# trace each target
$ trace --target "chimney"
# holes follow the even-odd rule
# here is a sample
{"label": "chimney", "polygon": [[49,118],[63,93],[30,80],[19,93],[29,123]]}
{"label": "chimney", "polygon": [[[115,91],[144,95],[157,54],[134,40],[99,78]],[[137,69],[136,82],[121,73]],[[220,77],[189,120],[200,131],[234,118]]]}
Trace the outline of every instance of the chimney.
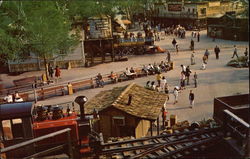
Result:
{"label": "chimney", "polygon": [[127,105],[130,105],[132,101],[132,94],[127,95],[129,96]]}
{"label": "chimney", "polygon": [[84,105],[87,101],[88,100],[86,96],[80,96],[76,97],[75,101],[78,105],[79,103],[80,109],[80,111],[81,115],[80,113],[81,120],[84,120],[85,118]]}

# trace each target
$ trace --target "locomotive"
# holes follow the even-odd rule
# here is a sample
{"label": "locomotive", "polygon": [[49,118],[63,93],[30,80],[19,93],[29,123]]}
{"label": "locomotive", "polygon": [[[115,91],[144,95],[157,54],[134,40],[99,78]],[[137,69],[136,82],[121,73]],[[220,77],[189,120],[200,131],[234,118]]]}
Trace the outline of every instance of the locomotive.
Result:
{"label": "locomotive", "polygon": [[65,153],[71,158],[80,158],[83,156],[89,156],[93,150],[91,146],[92,142],[94,144],[99,138],[99,134],[93,132],[92,128],[92,124],[95,119],[99,116],[94,111],[94,114],[84,114],[84,105],[87,101],[87,98],[84,96],[79,96],[74,100],[80,107],[79,112],[75,111],[73,104],[73,108],[68,106],[65,111],[62,106],[35,106],[33,102],[26,102],[6,104],[0,105],[0,138],[2,143],[1,146],[7,147],[35,139],[45,135],[60,131],[66,128],[70,128],[69,134],[60,134],[52,137],[46,138],[37,142],[15,150],[4,153],[3,155],[8,158],[23,158],[38,153],[45,154],[40,152],[52,150],[61,145],[61,149],[46,154],[47,155],[52,155]]}

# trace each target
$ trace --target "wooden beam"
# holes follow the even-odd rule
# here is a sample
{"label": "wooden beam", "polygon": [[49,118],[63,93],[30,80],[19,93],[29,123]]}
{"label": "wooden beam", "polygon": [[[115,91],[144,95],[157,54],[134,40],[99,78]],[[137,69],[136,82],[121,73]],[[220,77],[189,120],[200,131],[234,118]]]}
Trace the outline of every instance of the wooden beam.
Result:
{"label": "wooden beam", "polygon": [[224,113],[231,117],[232,118],[233,118],[242,125],[247,128],[250,128],[250,125],[246,122],[233,113],[228,110],[224,110]]}
{"label": "wooden beam", "polygon": [[31,140],[27,141],[11,146],[4,148],[0,150],[0,153],[5,153],[9,151],[13,150],[29,145],[42,140],[52,137],[65,133],[71,131],[71,129],[69,128],[67,128],[53,133],[51,133],[47,135],[42,136]]}
{"label": "wooden beam", "polygon": [[157,135],[161,134],[160,133],[159,126],[160,125],[159,122],[159,116],[157,119]]}
{"label": "wooden beam", "polygon": [[60,145],[46,150],[41,152],[36,153],[30,156],[23,158],[24,159],[28,159],[37,157],[42,156],[55,151],[63,149],[66,144],[62,145]]}
{"label": "wooden beam", "polygon": [[166,138],[172,136],[179,136],[191,134],[202,133],[206,132],[206,133],[220,130],[222,128],[218,127],[216,128],[204,129],[194,130],[186,132],[183,132],[171,134],[166,134],[157,136],[147,137],[136,139],[122,141],[107,143],[101,144],[104,146],[110,146],[118,144],[124,144],[134,142],[139,142],[151,139],[164,138]]}
{"label": "wooden beam", "polygon": [[151,136],[153,136],[153,124],[151,120],[150,122],[150,128]]}

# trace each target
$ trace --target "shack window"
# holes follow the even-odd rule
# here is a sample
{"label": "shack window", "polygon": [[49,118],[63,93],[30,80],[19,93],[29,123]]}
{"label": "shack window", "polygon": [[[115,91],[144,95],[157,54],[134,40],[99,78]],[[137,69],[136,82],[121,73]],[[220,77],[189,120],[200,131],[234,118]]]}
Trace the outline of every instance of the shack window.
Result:
{"label": "shack window", "polygon": [[116,117],[113,117],[113,124],[119,126],[124,126],[125,124],[125,117],[118,116],[114,116]]}
{"label": "shack window", "polygon": [[23,128],[22,119],[12,119],[12,129],[13,137],[16,138],[22,138],[24,136],[23,133]]}
{"label": "shack window", "polygon": [[202,8],[201,7],[200,12],[202,15],[206,15],[206,8]]}
{"label": "shack window", "polygon": [[3,137],[4,140],[12,140],[13,138],[13,136],[11,126],[11,120],[3,120],[2,123]]}
{"label": "shack window", "polygon": [[13,119],[11,120],[4,120],[2,121],[3,139],[6,140],[12,140],[16,138],[22,138],[24,136],[23,131],[22,119]]}

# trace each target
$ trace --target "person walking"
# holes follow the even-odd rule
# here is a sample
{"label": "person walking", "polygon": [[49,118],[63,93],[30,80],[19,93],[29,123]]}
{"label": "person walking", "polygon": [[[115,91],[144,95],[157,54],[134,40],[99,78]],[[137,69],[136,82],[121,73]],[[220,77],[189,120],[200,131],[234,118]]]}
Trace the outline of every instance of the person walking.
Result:
{"label": "person walking", "polygon": [[163,76],[160,82],[160,90],[164,92],[165,88],[165,86],[167,82],[166,78]]}
{"label": "person walking", "polygon": [[194,42],[192,38],[190,44],[190,48],[193,52],[194,48]]}
{"label": "person walking", "polygon": [[244,54],[247,58],[248,55],[248,48],[246,48]]}
{"label": "person walking", "polygon": [[208,50],[207,48],[204,54],[204,56],[206,56],[208,62],[208,58],[210,54]]}
{"label": "person walking", "polygon": [[175,105],[178,101],[178,95],[179,91],[178,93],[178,89],[177,85],[174,89],[174,94],[173,92],[174,96],[174,103]]}
{"label": "person walking", "polygon": [[190,104],[190,108],[192,108],[194,105],[194,92],[193,94],[192,90],[190,90],[189,97]]}
{"label": "person walking", "polygon": [[173,47],[175,48],[176,47],[176,43],[177,43],[175,39],[175,37],[172,42]]}
{"label": "person walking", "polygon": [[186,71],[186,66],[181,64],[180,67],[181,65],[181,71],[185,73]]}
{"label": "person walking", "polygon": [[189,67],[188,65],[186,69],[186,74],[185,74],[187,82],[187,85],[189,85],[189,79],[191,72],[190,68]]}
{"label": "person walking", "polygon": [[201,41],[200,40],[200,32],[198,32],[197,35],[197,42]]}
{"label": "person walking", "polygon": [[55,76],[57,79],[60,78],[61,72],[60,68],[57,66],[56,65],[55,72]]}
{"label": "person walking", "polygon": [[170,63],[171,59],[171,55],[169,51],[167,51],[167,58],[166,58],[168,63]]}
{"label": "person walking", "polygon": [[179,50],[179,46],[177,42],[176,47],[176,52],[178,55]]}
{"label": "person walking", "polygon": [[162,75],[159,71],[156,76],[156,79],[159,87],[160,87],[162,76]]}
{"label": "person walking", "polygon": [[180,88],[181,90],[185,89],[185,78],[186,80],[185,72],[183,71],[181,72],[180,83]]}
{"label": "person walking", "polygon": [[52,79],[53,77],[54,71],[52,66],[50,65],[49,64],[48,73],[49,71],[49,75]]}
{"label": "person walking", "polygon": [[216,56],[216,59],[219,59],[220,48],[216,45],[216,48],[215,46],[214,50]]}
{"label": "person walking", "polygon": [[233,56],[230,58],[234,58],[235,55],[238,59],[237,49],[236,45],[234,45],[234,49]]}
{"label": "person walking", "polygon": [[191,55],[191,65],[195,65],[195,60],[194,51]]}
{"label": "person walking", "polygon": [[198,81],[198,77],[195,71],[194,76],[194,83],[196,89],[197,87]]}
{"label": "person walking", "polygon": [[167,113],[166,109],[163,107],[162,108],[162,127],[164,130],[165,126],[165,120],[166,122]]}

